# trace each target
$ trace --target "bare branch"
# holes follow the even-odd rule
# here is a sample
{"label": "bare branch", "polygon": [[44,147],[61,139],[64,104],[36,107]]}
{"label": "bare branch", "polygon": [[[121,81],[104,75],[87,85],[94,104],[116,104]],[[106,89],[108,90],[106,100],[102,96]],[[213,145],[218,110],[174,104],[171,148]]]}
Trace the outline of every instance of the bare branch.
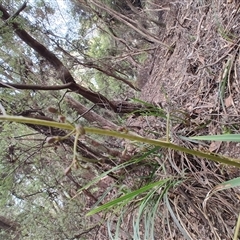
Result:
{"label": "bare branch", "polygon": [[30,90],[40,90],[51,91],[56,90],[67,89],[71,87],[72,83],[67,83],[62,85],[52,86],[35,85],[28,85],[18,84],[8,83],[0,82],[0,88],[11,88],[15,90],[16,89],[21,90],[19,89]]}

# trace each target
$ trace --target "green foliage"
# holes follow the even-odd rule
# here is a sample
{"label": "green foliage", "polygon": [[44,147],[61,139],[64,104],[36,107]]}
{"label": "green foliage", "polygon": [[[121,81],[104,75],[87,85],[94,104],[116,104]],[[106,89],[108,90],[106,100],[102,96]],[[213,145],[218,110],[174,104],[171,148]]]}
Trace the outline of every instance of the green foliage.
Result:
{"label": "green foliage", "polygon": [[[117,212],[122,210],[132,202],[138,202],[139,197],[138,213],[135,220],[134,235],[134,239],[139,239],[139,229],[141,216],[147,216],[144,214],[150,214],[145,220],[145,225],[146,229],[150,229],[146,233],[147,238],[153,236],[154,216],[157,210],[158,203],[169,189],[177,183],[171,179],[167,178],[162,180],[147,184],[136,190],[128,192],[121,196],[89,212],[88,215],[92,215],[104,210]],[[84,127],[82,132],[89,134],[98,134],[127,139],[132,141],[136,141],[160,147],[168,148],[192,154],[192,155],[206,158],[217,162],[240,167],[239,161],[218,155],[214,155],[207,153],[186,148],[168,142],[144,138],[126,133],[117,132],[101,129]],[[57,127],[63,129],[72,130],[73,134],[75,129],[78,133],[78,130],[73,126],[67,123],[60,123],[20,117],[4,116],[0,116],[0,120],[16,121],[16,122],[37,124],[52,127]],[[126,166],[134,163],[135,164],[145,158],[146,155],[138,159],[118,165],[110,170],[105,172],[79,190],[75,197],[79,196],[82,191],[97,182],[109,173]],[[162,189],[160,197],[155,200],[157,202],[152,207],[153,212],[149,212],[148,207],[152,200],[155,194],[160,188]],[[239,178],[223,183],[221,189],[235,186],[239,186]],[[187,234],[178,223],[177,218],[175,218],[177,224],[184,235]],[[41,205],[44,199],[38,198],[37,204]],[[65,222],[57,224],[61,226],[65,226]],[[171,212],[169,203],[168,205],[169,211]],[[33,190],[37,192],[37,188]],[[78,135],[75,136],[78,140]],[[39,185],[38,183],[33,185]]]}
{"label": "green foliage", "polygon": [[[96,36],[92,38],[91,38],[89,47],[88,51],[88,55],[93,58],[96,59],[105,61],[104,65],[103,66],[103,70],[107,65],[111,66],[112,64],[111,55],[114,54],[114,50],[113,52],[114,47],[111,40],[110,36],[105,33],[100,33]],[[94,86],[96,90],[100,91],[103,94],[108,97],[113,97],[123,92],[123,86],[122,82],[118,81],[112,77],[108,76],[104,73],[99,71],[95,71],[92,75],[91,82]],[[122,65],[124,67],[123,62]]]}
{"label": "green foliage", "polygon": [[[145,185],[145,186],[139,189],[126,194],[123,196],[113,200],[97,208],[90,211],[87,215],[88,216],[89,216],[104,210],[109,210],[119,204],[123,207],[128,204],[136,197],[143,193],[144,193],[149,190],[151,190],[155,187],[157,187],[154,191],[154,192],[156,191],[169,181],[171,179],[165,179],[160,181]],[[144,198],[148,199],[149,193],[144,197]],[[152,194],[151,192],[150,194]]]}
{"label": "green foliage", "polygon": [[90,56],[98,59],[103,57],[107,55],[109,47],[111,46],[110,44],[111,42],[109,36],[105,34],[99,34],[99,35],[92,38],[91,38],[89,47],[89,51],[88,52]]}

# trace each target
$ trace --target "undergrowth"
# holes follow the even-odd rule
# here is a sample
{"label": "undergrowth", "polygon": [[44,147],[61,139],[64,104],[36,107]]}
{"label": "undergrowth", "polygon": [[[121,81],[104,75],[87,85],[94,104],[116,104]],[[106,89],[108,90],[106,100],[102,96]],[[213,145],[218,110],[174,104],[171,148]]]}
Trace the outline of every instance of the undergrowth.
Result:
{"label": "undergrowth", "polygon": [[[160,162],[154,171],[148,176],[144,176],[142,180],[143,185],[140,186],[135,183],[135,190],[128,187],[123,188],[119,185],[113,186],[118,189],[114,200],[111,200],[106,203],[105,198],[111,190],[107,189],[101,196],[95,206],[87,215],[88,216],[101,212],[105,212],[108,217],[107,224],[110,239],[119,239],[123,233],[129,239],[154,239],[154,225],[157,217],[167,218],[165,220],[169,226],[169,216],[158,216],[159,206],[166,209],[181,233],[187,239],[192,239],[189,233],[182,226],[178,216],[174,212],[171,198],[169,198],[169,191],[172,192],[177,185],[186,180],[186,175],[182,172],[175,175],[169,175],[166,170],[167,166]],[[192,149],[172,143],[169,134],[170,122],[177,119],[159,109],[153,108],[152,112],[148,109],[148,114],[163,118],[167,123],[166,140],[151,139],[147,137],[142,137],[125,129],[121,131],[115,131],[90,127],[85,127],[72,124],[68,122],[62,123],[22,117],[16,116],[1,115],[0,120],[39,125],[67,130],[70,132],[65,136],[53,136],[48,139],[49,144],[56,143],[65,139],[72,135],[75,136],[75,140],[73,150],[73,159],[72,163],[65,172],[69,171],[76,166],[81,166],[76,146],[79,139],[82,135],[96,134],[118,138],[123,138],[129,141],[148,145],[149,147],[144,146],[145,152],[144,151],[137,157],[135,157],[130,160],[117,165],[99,175],[79,190],[74,198],[85,190],[92,186],[111,173],[119,172],[131,166],[134,168],[137,164],[145,162],[156,157],[156,154],[161,157],[167,157],[163,155],[159,155],[159,151],[166,148],[186,154],[207,159],[222,164],[231,166],[240,167],[240,160],[234,159],[224,156],[204,151]],[[240,142],[240,135],[236,134],[224,134],[226,135],[208,136],[197,136],[184,139],[186,140],[236,141]],[[222,183],[214,187],[207,195],[203,204],[206,206],[208,199],[218,191],[240,186],[240,178],[236,178]],[[132,223],[129,232],[123,231],[122,227],[125,223],[126,219]],[[237,224],[233,240],[237,240],[239,228],[239,224]],[[91,162],[89,158],[83,161]],[[113,227],[115,234],[112,234]]]}

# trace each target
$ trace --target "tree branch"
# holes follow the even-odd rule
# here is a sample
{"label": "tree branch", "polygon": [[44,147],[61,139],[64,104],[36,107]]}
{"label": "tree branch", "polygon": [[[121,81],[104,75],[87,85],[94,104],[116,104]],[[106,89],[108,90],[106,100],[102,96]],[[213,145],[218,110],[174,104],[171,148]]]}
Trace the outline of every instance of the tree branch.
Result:
{"label": "tree branch", "polygon": [[0,82],[0,88],[9,88],[16,89],[21,90],[19,89],[30,90],[40,90],[51,91],[56,90],[67,89],[71,87],[72,83],[67,83],[62,85],[52,86],[35,85],[30,85],[18,84],[8,83]]}
{"label": "tree branch", "polygon": [[[58,76],[63,83],[72,83],[69,88],[70,89],[75,92],[81,95],[90,101],[104,108],[108,108],[112,110],[117,111],[117,108],[104,96],[99,93],[94,92],[82,86],[77,84],[74,79],[67,67],[56,57],[56,55],[46,48],[46,47],[36,40],[24,30],[22,28],[18,23],[14,22],[11,25],[17,35],[29,46],[37,52],[41,56],[48,60],[51,65],[55,68],[59,75]],[[5,21],[9,19],[10,17],[9,13],[8,13],[4,7],[0,4],[0,10],[2,13],[1,18]]]}

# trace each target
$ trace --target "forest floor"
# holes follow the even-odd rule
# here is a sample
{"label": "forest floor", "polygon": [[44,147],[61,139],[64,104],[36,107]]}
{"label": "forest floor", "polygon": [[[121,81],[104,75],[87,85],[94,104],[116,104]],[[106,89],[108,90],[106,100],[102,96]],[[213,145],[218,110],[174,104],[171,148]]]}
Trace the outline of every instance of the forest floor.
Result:
{"label": "forest floor", "polygon": [[[211,135],[230,133],[239,133],[240,129],[240,94],[240,20],[239,1],[216,1],[183,1],[179,2],[157,1],[158,5],[165,9],[159,19],[166,23],[166,29],[159,29],[158,36],[161,41],[173,47],[173,52],[160,45],[151,52],[139,72],[138,85],[141,89],[141,93],[138,97],[142,100],[156,105],[168,112],[170,116],[176,116],[183,120],[182,122],[170,121],[170,133],[172,142],[181,145],[196,149],[204,149],[209,152],[216,153],[240,159],[240,144],[229,142],[205,142],[205,145],[197,144],[183,140],[180,136]],[[172,202],[182,225],[192,238],[188,239],[232,239],[240,207],[240,189],[226,190],[218,193],[209,198],[205,210],[203,206],[204,199],[212,188],[222,182],[240,176],[240,170],[233,167],[224,167],[219,164],[168,150],[165,154],[165,163],[169,162],[167,171],[169,175],[187,174],[187,179],[171,193]],[[138,126],[145,131],[140,131],[140,135],[152,131],[158,132],[163,138],[166,134],[166,123],[158,117],[150,116],[141,116],[137,118],[129,118],[126,126]],[[159,218],[155,225],[155,239],[186,239],[170,219],[170,227]]]}

